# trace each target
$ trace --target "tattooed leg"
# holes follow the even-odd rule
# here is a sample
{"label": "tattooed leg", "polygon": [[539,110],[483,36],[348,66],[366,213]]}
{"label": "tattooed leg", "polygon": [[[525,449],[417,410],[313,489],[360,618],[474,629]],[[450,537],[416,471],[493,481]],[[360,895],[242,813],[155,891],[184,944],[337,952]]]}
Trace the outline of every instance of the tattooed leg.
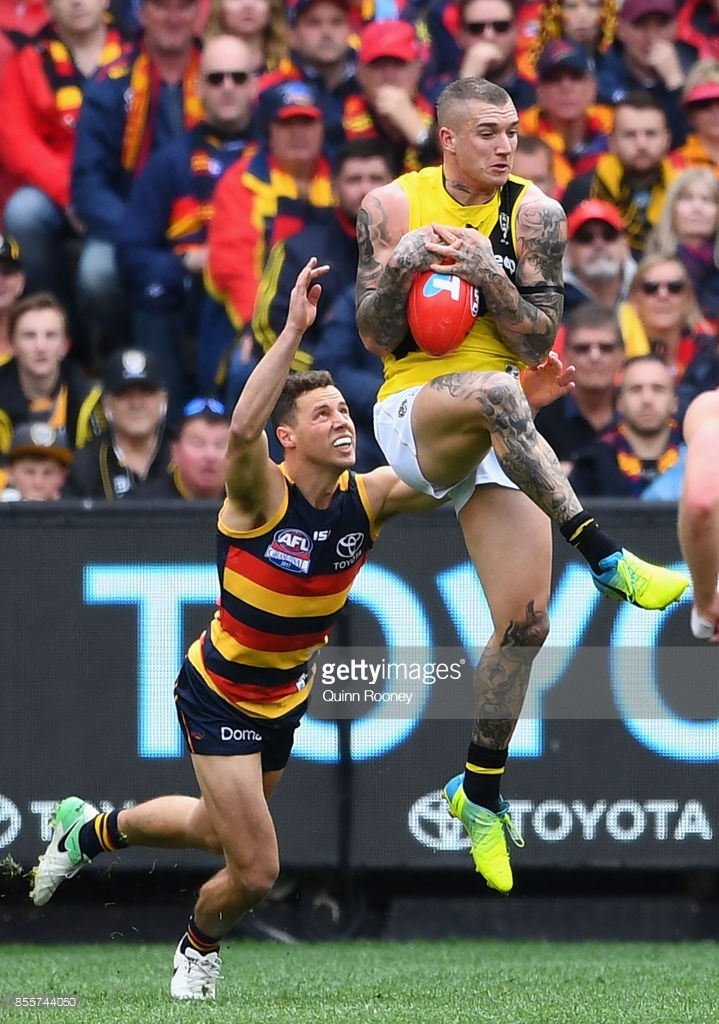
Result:
{"label": "tattooed leg", "polygon": [[560,526],[582,511],[582,506],[570,485],[553,450],[535,428],[530,408],[520,387],[514,379],[504,372],[490,373],[462,373],[446,375],[434,380],[429,387],[435,391],[445,391],[465,405],[473,406],[478,413],[478,427],[489,431],[493,447],[503,471],[535,504]]}
{"label": "tattooed leg", "polygon": [[495,750],[505,750],[508,746],[521,711],[529,681],[532,664],[548,633],[549,625],[547,612],[535,610],[533,601],[527,605],[525,620],[517,622],[510,622],[498,646],[489,646],[484,650],[475,674],[475,688],[477,700],[477,718],[474,724],[472,738],[474,743]]}

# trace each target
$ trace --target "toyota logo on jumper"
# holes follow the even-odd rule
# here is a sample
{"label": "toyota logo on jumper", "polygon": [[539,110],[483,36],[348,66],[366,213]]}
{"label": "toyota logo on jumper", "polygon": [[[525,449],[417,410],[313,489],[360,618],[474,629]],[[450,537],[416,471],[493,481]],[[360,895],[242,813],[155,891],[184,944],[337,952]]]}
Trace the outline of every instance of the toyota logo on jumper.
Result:
{"label": "toyota logo on jumper", "polygon": [[342,558],[355,558],[361,548],[364,537],[364,533],[347,533],[337,541],[337,554]]}

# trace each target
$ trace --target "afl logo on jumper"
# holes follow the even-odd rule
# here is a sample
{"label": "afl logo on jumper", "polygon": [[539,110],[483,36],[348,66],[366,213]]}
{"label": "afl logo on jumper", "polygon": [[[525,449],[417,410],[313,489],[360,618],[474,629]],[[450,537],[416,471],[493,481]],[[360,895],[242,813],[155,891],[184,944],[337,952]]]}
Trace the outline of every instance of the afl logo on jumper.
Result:
{"label": "afl logo on jumper", "polygon": [[343,559],[347,559],[356,560],[361,551],[364,535],[362,532],[355,532],[346,535],[339,539],[336,548],[336,552],[339,557]]}
{"label": "afl logo on jumper", "polygon": [[271,562],[281,568],[295,573],[308,574],[310,565],[310,557],[313,545],[309,536],[303,531],[291,528],[284,528],[275,533],[265,552],[265,557]]}

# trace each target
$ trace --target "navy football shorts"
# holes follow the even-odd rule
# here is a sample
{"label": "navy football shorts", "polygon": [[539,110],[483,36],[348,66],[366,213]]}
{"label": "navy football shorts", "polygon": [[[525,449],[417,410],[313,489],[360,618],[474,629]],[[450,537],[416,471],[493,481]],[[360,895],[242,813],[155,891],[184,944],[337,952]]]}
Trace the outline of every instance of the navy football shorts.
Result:
{"label": "navy football shorts", "polygon": [[306,701],[286,715],[270,719],[259,719],[246,714],[222,698],[209,687],[189,660],[185,659],[175,684],[175,701],[179,722],[190,750],[193,754],[230,756],[260,753],[263,772],[282,770],[286,766],[293,745],[294,733],[307,707]]}

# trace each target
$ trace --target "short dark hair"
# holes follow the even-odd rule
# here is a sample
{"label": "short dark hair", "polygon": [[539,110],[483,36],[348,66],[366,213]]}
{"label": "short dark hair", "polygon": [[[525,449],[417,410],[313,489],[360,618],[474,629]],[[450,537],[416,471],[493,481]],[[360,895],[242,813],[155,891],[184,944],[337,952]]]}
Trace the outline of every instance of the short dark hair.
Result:
{"label": "short dark hair", "polygon": [[624,344],[616,312],[613,307],[596,302],[590,301],[582,303],[573,309],[568,315],[565,322],[565,344],[570,345],[574,335],[585,328],[591,329],[596,328],[610,327],[614,334],[617,346],[623,348]]}
{"label": "short dark hair", "polygon": [[66,310],[57,297],[49,292],[35,292],[16,301],[10,309],[8,319],[8,336],[12,342],[18,320],[28,312],[32,311],[49,309],[57,312],[61,319],[64,333],[68,335],[68,322]]}
{"label": "short dark hair", "polygon": [[660,112],[667,125],[667,114],[665,109],[660,100],[647,90],[643,89],[636,89],[630,91],[615,103],[615,122],[617,112],[626,107],[638,110],[654,110]]}
{"label": "short dark hair", "polygon": [[535,135],[530,135],[520,134],[517,138],[517,152],[529,155],[534,155],[541,153],[547,156],[551,162],[555,153],[545,139]]}
{"label": "short dark hair", "polygon": [[473,100],[498,106],[506,106],[512,102],[510,95],[504,88],[483,78],[467,77],[455,80],[444,88],[437,101],[437,117],[439,125],[443,127],[447,122],[447,108],[462,107],[468,102]]}
{"label": "short dark hair", "polygon": [[342,169],[345,163],[351,159],[367,159],[380,158],[385,161],[390,170],[392,166],[392,160],[386,145],[379,138],[357,138],[344,141],[338,148],[335,163],[335,173],[338,174]]}
{"label": "short dark hair", "polygon": [[307,392],[325,387],[334,386],[334,381],[330,372],[326,370],[312,370],[304,372],[290,374],[276,403],[270,418],[274,430],[281,424],[293,424],[296,417],[296,404],[298,397]]}

